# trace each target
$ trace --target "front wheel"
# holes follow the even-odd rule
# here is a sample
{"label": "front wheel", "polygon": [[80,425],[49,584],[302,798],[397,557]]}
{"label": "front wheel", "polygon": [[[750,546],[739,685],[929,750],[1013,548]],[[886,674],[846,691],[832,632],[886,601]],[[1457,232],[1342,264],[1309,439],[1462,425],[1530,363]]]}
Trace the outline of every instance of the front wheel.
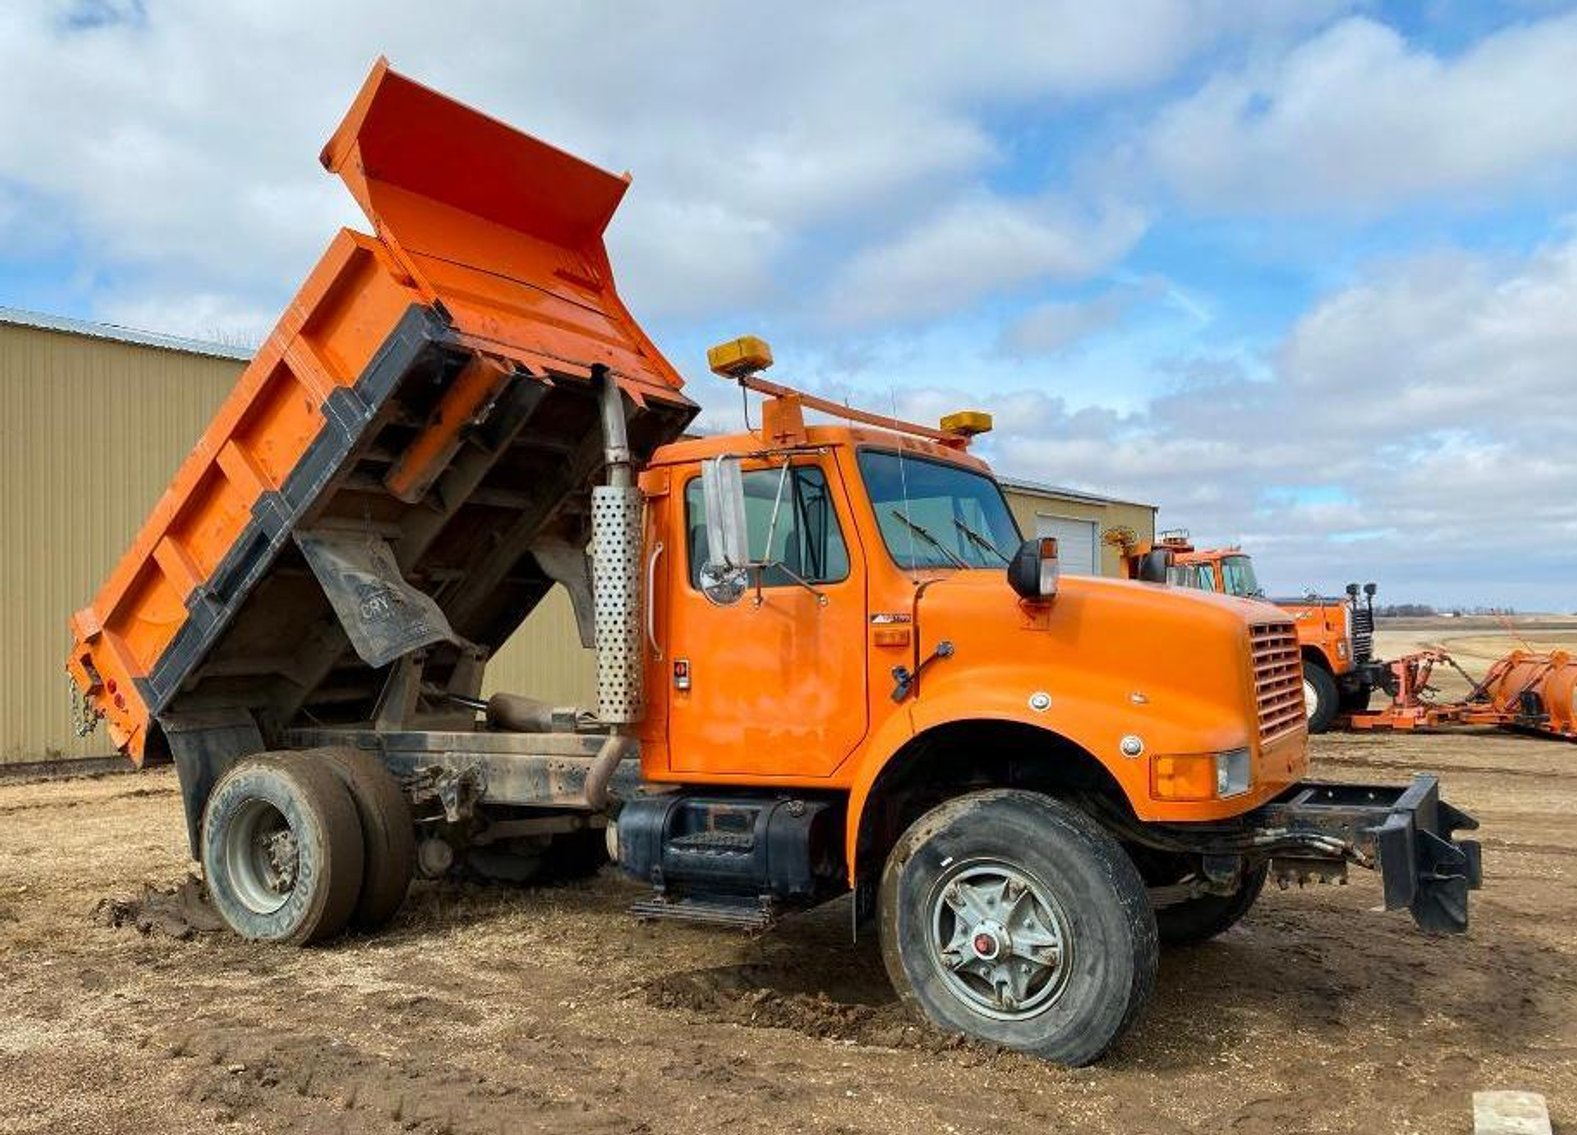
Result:
{"label": "front wheel", "polygon": [[1157,965],[1157,927],[1144,884],[1122,846],[1084,813],[1049,797],[1025,791],[990,790],[957,797],[921,817],[899,839],[887,861],[880,888],[879,913],[883,959],[903,1002],[938,1026],[1071,1066],[1098,1060],[1135,1021],[1153,990]]}
{"label": "front wheel", "polygon": [[1321,665],[1306,662],[1303,667],[1306,721],[1308,732],[1312,734],[1324,733],[1329,730],[1337,715],[1339,707],[1339,692],[1334,676]]}
{"label": "front wheel", "polygon": [[1369,711],[1374,686],[1367,684],[1360,684],[1341,692],[1340,705],[1341,712],[1347,714],[1359,714]]}

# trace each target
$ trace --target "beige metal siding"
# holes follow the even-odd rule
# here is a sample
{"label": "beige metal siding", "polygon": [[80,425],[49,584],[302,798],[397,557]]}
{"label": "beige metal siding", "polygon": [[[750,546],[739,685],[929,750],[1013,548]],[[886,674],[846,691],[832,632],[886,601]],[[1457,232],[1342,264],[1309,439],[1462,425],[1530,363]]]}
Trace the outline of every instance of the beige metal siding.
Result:
{"label": "beige metal siding", "polygon": [[243,367],[239,362],[11,325],[0,325],[0,534],[0,644],[0,762],[106,754],[111,748],[102,729],[83,741],[71,731],[64,658],[70,644],[66,619],[95,593]]}
{"label": "beige metal siding", "polygon": [[[1010,487],[1005,489],[1005,495],[1022,531],[1028,535],[1037,532],[1037,518],[1042,516],[1073,520],[1090,520],[1096,523],[1099,538],[1112,528],[1123,527],[1132,529],[1141,542],[1152,542],[1155,537],[1155,508],[1147,505],[1120,501],[1090,501],[1056,494]],[[1100,574],[1114,577],[1121,574],[1120,553],[1117,548],[1102,542]]]}
{"label": "beige metal siding", "polygon": [[526,695],[558,705],[595,706],[595,654],[581,647],[569,595],[562,587],[555,587],[488,665],[484,685],[486,694],[502,690]]}

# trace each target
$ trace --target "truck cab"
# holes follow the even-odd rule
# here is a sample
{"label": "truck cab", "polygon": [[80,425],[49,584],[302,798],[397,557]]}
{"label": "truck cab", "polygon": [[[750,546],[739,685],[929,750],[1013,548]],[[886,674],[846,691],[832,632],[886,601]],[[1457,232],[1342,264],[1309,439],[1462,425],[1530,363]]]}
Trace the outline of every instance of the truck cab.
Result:
{"label": "truck cab", "polygon": [[[545,883],[614,863],[645,888],[634,914],[762,930],[784,914],[847,895],[854,927],[875,926],[888,972],[902,1000],[933,1025],[1073,1065],[1095,1061],[1135,1022],[1154,988],[1160,944],[1205,940],[1243,918],[1267,883],[1344,878],[1350,864],[1379,872],[1386,905],[1433,931],[1462,931],[1480,873],[1472,819],[1441,800],[1434,777],[1392,787],[1309,781],[1297,632],[1283,612],[1233,595],[1061,575],[1055,539],[1023,539],[971,439],[991,426],[986,414],[963,411],[932,426],[866,413],[765,380],[769,348],[751,336],[718,346],[707,362],[760,411],[740,432],[685,440],[697,405],[618,296],[602,235],[630,183],[398,75],[381,60],[322,154],[371,219],[375,234],[340,232],[98,593],[72,619],[67,671],[91,718],[136,765],[174,762],[192,851],[222,920],[248,939],[301,946],[395,919],[414,874]],[[595,704],[559,707],[510,691],[481,696],[487,661],[554,587],[567,591],[598,670]]]}

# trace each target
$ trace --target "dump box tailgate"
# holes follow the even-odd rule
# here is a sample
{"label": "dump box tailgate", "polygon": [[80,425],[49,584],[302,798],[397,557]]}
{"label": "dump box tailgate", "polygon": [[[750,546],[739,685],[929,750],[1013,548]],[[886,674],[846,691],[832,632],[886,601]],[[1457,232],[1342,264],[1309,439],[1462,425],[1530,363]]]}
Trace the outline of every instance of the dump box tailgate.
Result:
{"label": "dump box tailgate", "polygon": [[629,183],[401,77],[380,61],[323,153],[324,164],[343,178],[374,224],[376,237],[343,230],[333,241],[95,599],[73,617],[68,670],[121,749],[138,761],[160,753],[158,720],[166,714],[248,710],[267,731],[299,721],[364,720],[370,715],[384,676],[348,637],[303,549],[341,549],[364,542],[388,594],[362,596],[363,604],[429,600],[451,638],[486,653],[502,643],[554,582],[555,568],[586,543],[586,496],[603,463],[597,391],[606,377],[623,387],[633,449],[639,458],[680,433],[695,409],[678,391],[683,382],[631,317],[616,294],[602,235]]}

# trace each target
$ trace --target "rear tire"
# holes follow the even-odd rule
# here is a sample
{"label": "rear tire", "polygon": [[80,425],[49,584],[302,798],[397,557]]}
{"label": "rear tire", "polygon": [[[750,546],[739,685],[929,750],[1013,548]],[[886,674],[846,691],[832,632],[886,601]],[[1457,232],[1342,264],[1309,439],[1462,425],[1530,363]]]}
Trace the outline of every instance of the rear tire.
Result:
{"label": "rear tire", "polygon": [[362,883],[350,924],[357,929],[372,930],[387,924],[402,906],[415,871],[415,826],[411,808],[396,779],[376,756],[364,750],[336,747],[306,751],[298,755],[302,761],[321,761],[334,772],[349,791],[356,806],[363,841],[365,861]]}
{"label": "rear tire", "polygon": [[1153,990],[1157,965],[1157,927],[1144,885],[1132,861],[1113,837],[1082,812],[1048,796],[1016,790],[989,790],[958,797],[922,816],[900,838],[888,858],[880,887],[879,920],[884,965],[903,1002],[938,1026],[1068,1065],[1086,1065],[1102,1056],[1135,1021]]}
{"label": "rear tire", "polygon": [[240,761],[219,779],[205,806],[202,829],[202,862],[213,904],[230,927],[247,939],[301,945],[326,939],[343,930],[355,908],[362,883],[364,848],[355,804],[348,789],[325,764],[298,760],[294,754],[266,754]]}
{"label": "rear tire", "polygon": [[1206,941],[1228,930],[1246,915],[1262,892],[1268,873],[1268,861],[1249,869],[1244,875],[1239,889],[1229,895],[1207,894],[1155,911],[1160,943],[1165,946],[1191,945]]}
{"label": "rear tire", "polygon": [[1327,732],[1336,718],[1340,704],[1338,688],[1334,676],[1320,664],[1305,662],[1303,668],[1307,732],[1314,734]]}

